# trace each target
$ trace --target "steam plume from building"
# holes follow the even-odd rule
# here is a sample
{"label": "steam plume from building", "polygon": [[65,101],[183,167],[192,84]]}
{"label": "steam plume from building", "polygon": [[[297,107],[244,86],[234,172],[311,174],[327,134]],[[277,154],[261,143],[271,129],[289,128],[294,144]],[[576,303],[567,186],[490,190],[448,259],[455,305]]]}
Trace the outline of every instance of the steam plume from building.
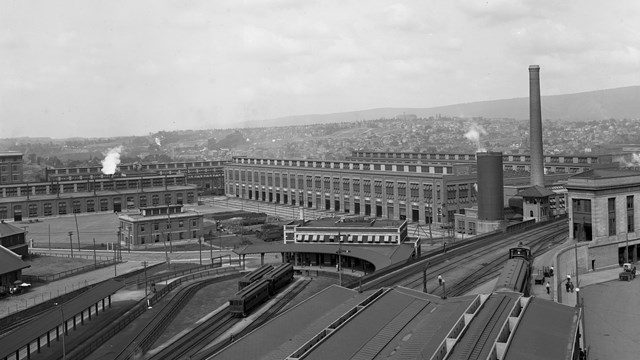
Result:
{"label": "steam plume from building", "polygon": [[481,126],[477,124],[473,123],[470,128],[468,132],[464,134],[464,137],[474,142],[476,145],[477,152],[484,152],[488,151],[485,148],[480,145],[480,136],[483,135],[487,135],[487,131]]}
{"label": "steam plume from building", "polygon": [[110,149],[106,155],[104,160],[101,161],[103,168],[102,166],[101,172],[106,175],[111,175],[115,173],[117,167],[120,163],[120,154],[122,150],[122,146],[121,145],[114,148]]}

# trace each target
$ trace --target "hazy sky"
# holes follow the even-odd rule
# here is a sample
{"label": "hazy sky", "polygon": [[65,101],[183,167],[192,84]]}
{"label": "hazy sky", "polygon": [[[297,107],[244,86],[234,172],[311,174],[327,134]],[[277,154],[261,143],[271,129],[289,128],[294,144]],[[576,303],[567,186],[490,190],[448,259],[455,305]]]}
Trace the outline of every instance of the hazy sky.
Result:
{"label": "hazy sky", "polygon": [[240,122],[301,114],[339,112],[384,107],[426,107],[476,101],[528,96],[528,65],[540,64],[542,95],[561,94],[640,84],[640,2],[636,0],[612,1],[579,0],[565,1],[469,1],[287,0],[113,0],[105,1],[83,0],[0,0],[0,138],[21,136],[90,137],[142,134],[163,130],[237,127]]}

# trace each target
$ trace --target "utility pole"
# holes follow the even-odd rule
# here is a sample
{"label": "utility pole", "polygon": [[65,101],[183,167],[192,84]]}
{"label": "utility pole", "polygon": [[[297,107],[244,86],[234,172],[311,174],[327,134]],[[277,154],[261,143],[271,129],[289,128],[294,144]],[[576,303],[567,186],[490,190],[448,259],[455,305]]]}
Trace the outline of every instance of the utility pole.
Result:
{"label": "utility pole", "polygon": [[442,299],[447,299],[446,288],[445,280],[443,278],[442,283],[443,291],[443,295]]}
{"label": "utility pole", "polygon": [[429,265],[428,261],[423,271],[423,292],[425,293],[429,292],[427,290],[427,270]]}
{"label": "utility pole", "polygon": [[626,234],[626,244],[625,253],[626,263],[629,263],[629,246],[628,231]]}
{"label": "utility pole", "polygon": [[74,211],[74,216],[76,227],[77,233],[78,251],[78,252],[82,251],[80,249],[80,245],[79,230],[77,218],[77,215]]}
{"label": "utility pole", "polygon": [[93,247],[94,263],[94,267],[97,268],[96,250],[96,248],[95,237],[94,239],[93,237]]}
{"label": "utility pole", "polygon": [[73,255],[72,240],[72,236],[73,232],[71,231],[68,232],[68,233],[70,241],[70,246],[71,258],[75,257]]}
{"label": "utility pole", "polygon": [[[210,254],[211,264],[213,267],[213,236],[210,241]],[[204,237],[202,237],[202,238],[204,242]]]}
{"label": "utility pole", "polygon": [[147,272],[146,270],[147,266],[147,262],[145,261],[143,261],[144,270],[145,282],[145,299],[148,295],[147,282]]}
{"label": "utility pole", "polygon": [[48,224],[48,235],[49,247],[49,251],[51,251],[51,224]]}
{"label": "utility pole", "polygon": [[168,234],[170,249],[170,253],[173,253],[172,249],[171,236],[171,229],[170,210],[170,206],[171,205],[167,204],[167,217],[168,221],[167,226]]}
{"label": "utility pole", "polygon": [[201,267],[202,265],[202,240],[198,238],[199,246],[199,261]]}
{"label": "utility pole", "polygon": [[114,247],[114,277],[117,277],[117,250],[115,246]]}
{"label": "utility pole", "polygon": [[577,246],[577,242],[574,246],[575,260],[576,279],[576,287],[579,287],[580,285],[579,275],[578,268],[578,263]]}

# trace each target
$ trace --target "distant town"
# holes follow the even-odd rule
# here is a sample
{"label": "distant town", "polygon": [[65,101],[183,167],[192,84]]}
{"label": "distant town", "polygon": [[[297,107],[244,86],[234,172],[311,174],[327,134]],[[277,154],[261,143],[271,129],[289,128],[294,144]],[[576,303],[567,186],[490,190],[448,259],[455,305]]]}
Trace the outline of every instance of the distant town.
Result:
{"label": "distant town", "polygon": [[[419,118],[410,114],[399,114],[396,118],[325,124],[261,128],[167,131],[160,131],[144,136],[126,136],[114,138],[80,138],[66,139],[34,138],[0,139],[0,151],[16,151],[24,154],[24,171],[25,181],[43,181],[45,167],[65,167],[98,166],[109,149],[122,145],[121,163],[208,160],[227,160],[234,156],[247,156],[304,159],[339,160],[351,156],[353,150],[363,150],[393,152],[425,152],[472,153],[480,149],[502,152],[506,154],[527,154],[529,150],[528,120],[446,117]],[[605,154],[622,147],[634,148],[634,144],[640,144],[640,122],[628,119],[607,119],[599,121],[577,122],[543,121],[544,154],[558,154],[580,156]],[[475,129],[479,136],[477,142],[466,138],[465,134]]]}

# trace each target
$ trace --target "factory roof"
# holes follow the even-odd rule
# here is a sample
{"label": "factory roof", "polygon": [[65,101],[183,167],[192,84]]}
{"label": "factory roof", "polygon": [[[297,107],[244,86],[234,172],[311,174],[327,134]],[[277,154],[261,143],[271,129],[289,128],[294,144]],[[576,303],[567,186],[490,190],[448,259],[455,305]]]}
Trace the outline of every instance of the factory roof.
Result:
{"label": "factory roof", "polygon": [[518,192],[517,196],[528,197],[534,197],[536,198],[547,197],[557,194],[554,192],[544,187],[537,185],[535,185]]}
{"label": "factory roof", "polygon": [[606,179],[623,177],[632,176],[640,176],[640,172],[631,170],[625,170],[617,168],[596,168],[575,175],[570,178],[573,179]]}

